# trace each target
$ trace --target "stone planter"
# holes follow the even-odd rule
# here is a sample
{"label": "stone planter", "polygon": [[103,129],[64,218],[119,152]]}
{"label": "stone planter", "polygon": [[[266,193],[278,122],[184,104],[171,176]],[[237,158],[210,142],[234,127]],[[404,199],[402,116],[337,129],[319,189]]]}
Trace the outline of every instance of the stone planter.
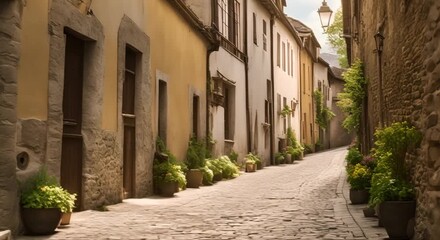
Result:
{"label": "stone planter", "polygon": [[187,182],[187,187],[190,188],[199,188],[202,184],[203,178],[203,174],[201,170],[197,169],[191,169],[187,172],[186,176]]}
{"label": "stone planter", "polygon": [[23,224],[26,230],[26,234],[31,235],[44,235],[53,234],[55,230],[60,223],[61,217],[61,212],[59,208],[22,208],[21,213]]}
{"label": "stone planter", "polygon": [[386,201],[380,204],[380,217],[390,239],[411,239],[414,234],[414,221],[415,215],[416,205],[415,201]]}
{"label": "stone planter", "polygon": [[350,189],[350,195],[349,195],[351,203],[354,204],[364,204],[368,203],[369,197],[369,191],[364,189],[362,190],[356,190]]}

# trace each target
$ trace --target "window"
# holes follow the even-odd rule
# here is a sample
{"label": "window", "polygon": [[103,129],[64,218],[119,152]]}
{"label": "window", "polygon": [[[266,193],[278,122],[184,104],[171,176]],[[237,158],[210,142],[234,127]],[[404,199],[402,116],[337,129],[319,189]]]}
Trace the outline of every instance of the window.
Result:
{"label": "window", "polygon": [[224,90],[224,139],[231,140],[233,140],[234,136],[234,126],[235,104],[235,89],[233,86],[229,85],[225,85]]}
{"label": "window", "polygon": [[253,38],[254,44],[258,44],[257,37],[257,31],[256,27],[257,29],[256,22],[256,15],[257,14],[253,13]]}
{"label": "window", "polygon": [[293,70],[294,72],[293,67],[293,49],[291,49],[291,54],[290,55],[291,59],[290,64],[291,62],[291,75],[293,78]]}
{"label": "window", "polygon": [[267,51],[267,35],[266,22],[267,21],[263,20],[263,50],[266,51]]}
{"label": "window", "polygon": [[282,67],[283,71],[286,71],[286,49],[285,49],[286,47],[284,41],[282,44]]}
{"label": "window", "polygon": [[[287,119],[290,117],[286,116],[287,117],[283,118],[283,133],[285,134],[287,131]],[[285,97],[283,97],[283,108],[287,106],[287,98]]]}
{"label": "window", "polygon": [[159,112],[158,117],[158,134],[161,139],[166,143],[166,138],[167,112],[167,84],[164,80],[159,80],[159,91],[158,108]]}
{"label": "window", "polygon": [[193,107],[192,112],[193,124],[192,131],[193,137],[194,137],[198,138],[199,122],[199,96],[195,95],[193,95],[193,101],[192,103]]}
{"label": "window", "polygon": [[282,66],[280,64],[280,58],[281,60],[280,56],[281,58],[280,53],[281,49],[279,48],[281,48],[280,43],[281,39],[280,41],[280,35],[281,34],[277,33],[277,65],[278,67]]}
{"label": "window", "polygon": [[287,42],[287,63],[288,75],[290,75],[290,70],[291,72],[290,67],[290,44],[291,43]]}
{"label": "window", "polygon": [[232,43],[239,49],[241,48],[240,43],[241,39],[240,38],[240,3],[236,0],[218,0],[218,14],[219,30],[223,37],[228,39]]}

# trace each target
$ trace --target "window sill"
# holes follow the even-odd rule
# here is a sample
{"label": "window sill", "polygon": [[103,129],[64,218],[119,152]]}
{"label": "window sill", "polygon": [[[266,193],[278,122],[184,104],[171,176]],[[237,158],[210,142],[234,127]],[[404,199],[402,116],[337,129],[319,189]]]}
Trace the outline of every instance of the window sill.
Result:
{"label": "window sill", "polygon": [[226,139],[224,141],[225,143],[229,143],[233,144],[236,142],[234,140]]}

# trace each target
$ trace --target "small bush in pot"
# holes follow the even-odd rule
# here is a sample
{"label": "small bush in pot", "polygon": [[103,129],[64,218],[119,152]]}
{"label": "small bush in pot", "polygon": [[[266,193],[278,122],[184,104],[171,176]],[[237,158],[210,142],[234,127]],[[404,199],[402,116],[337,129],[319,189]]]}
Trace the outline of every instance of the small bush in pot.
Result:
{"label": "small bush in pot", "polygon": [[55,178],[49,175],[43,166],[36,174],[25,181],[22,186],[22,190],[20,198],[20,202],[22,209],[22,217],[27,233],[32,234],[39,235],[52,234],[59,223],[61,219],[61,213],[71,212],[73,210],[76,198],[76,194],[71,194],[60,186]]}

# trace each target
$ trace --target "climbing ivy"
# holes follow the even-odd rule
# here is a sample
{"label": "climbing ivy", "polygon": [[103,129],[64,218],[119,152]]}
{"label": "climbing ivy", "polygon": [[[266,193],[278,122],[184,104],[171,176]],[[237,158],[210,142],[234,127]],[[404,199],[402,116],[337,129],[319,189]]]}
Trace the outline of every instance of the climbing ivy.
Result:
{"label": "climbing ivy", "polygon": [[349,131],[353,131],[357,132],[359,128],[360,124],[362,110],[362,106],[364,98],[366,94],[365,89],[367,82],[363,74],[363,64],[358,58],[352,65],[352,66],[345,71],[342,76],[345,82],[343,92],[339,93],[338,98],[339,100],[337,104],[341,109],[347,115],[343,122],[342,126]]}
{"label": "climbing ivy", "polygon": [[327,128],[330,121],[335,115],[328,107],[323,105],[323,96],[321,91],[319,90],[315,90],[313,94],[314,99],[315,103],[316,114],[316,118],[315,122],[323,129]]}

